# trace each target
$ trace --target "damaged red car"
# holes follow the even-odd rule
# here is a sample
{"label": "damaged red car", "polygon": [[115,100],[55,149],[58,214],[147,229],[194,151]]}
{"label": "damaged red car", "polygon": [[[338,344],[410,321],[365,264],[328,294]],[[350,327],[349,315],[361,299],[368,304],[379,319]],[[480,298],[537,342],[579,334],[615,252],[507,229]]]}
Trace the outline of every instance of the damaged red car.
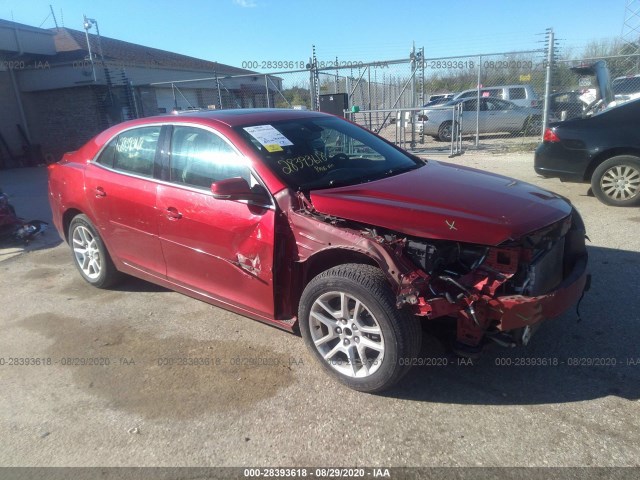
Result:
{"label": "damaged red car", "polygon": [[550,192],[516,180],[450,164],[418,158],[364,129],[337,117],[316,112],[275,109],[256,110],[246,109],[154,117],[126,122],[109,129],[49,167],[50,200],[55,226],[70,245],[76,267],[87,282],[102,289],[114,285],[124,272],[289,331],[299,331],[313,354],[330,375],[352,388],[373,393],[393,386],[409,369],[421,348],[421,322],[451,316],[457,323],[456,353],[473,354],[489,339],[503,345],[526,344],[539,324],[564,312],[578,300],[587,285],[585,231],[581,217],[568,201]]}

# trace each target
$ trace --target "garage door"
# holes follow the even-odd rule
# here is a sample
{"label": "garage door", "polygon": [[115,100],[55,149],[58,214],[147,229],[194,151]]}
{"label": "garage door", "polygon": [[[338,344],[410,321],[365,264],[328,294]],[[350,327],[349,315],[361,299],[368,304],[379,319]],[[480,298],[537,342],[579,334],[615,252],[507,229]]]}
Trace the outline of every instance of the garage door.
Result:
{"label": "garage door", "polygon": [[[177,89],[173,90],[170,88],[157,88],[156,90],[157,104],[160,112],[164,110],[167,113],[171,113],[176,103],[179,110],[186,110],[190,108],[199,108],[204,107],[198,104],[198,98],[195,90],[189,89]],[[175,101],[174,98],[174,91],[175,93]]]}

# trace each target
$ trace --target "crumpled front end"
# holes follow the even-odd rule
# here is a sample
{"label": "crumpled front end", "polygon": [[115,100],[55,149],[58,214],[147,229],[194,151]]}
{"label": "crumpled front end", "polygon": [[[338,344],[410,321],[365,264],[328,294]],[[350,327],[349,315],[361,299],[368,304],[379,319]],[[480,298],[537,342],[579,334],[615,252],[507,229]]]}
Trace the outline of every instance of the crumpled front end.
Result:
{"label": "crumpled front end", "polygon": [[457,319],[457,341],[459,346],[473,348],[479,346],[485,337],[494,340],[499,344],[511,346],[520,343],[527,343],[532,333],[542,321],[558,316],[576,303],[588,286],[587,257],[584,225],[578,211],[574,210],[564,219],[515,241],[507,242],[495,247],[486,247],[449,242],[435,243],[425,239],[407,240],[405,252],[425,275],[421,275],[402,287],[398,295],[399,304],[410,304],[417,314],[429,318],[454,315]]}
{"label": "crumpled front end", "polygon": [[[440,238],[416,237],[385,228],[372,226],[321,213],[299,193],[300,208],[289,210],[288,218],[295,240],[298,257],[296,264],[306,264],[316,256],[330,251],[357,252],[382,269],[395,293],[398,308],[410,308],[416,315],[431,319],[450,316],[457,319],[457,352],[478,350],[486,337],[506,346],[527,343],[535,328],[543,321],[560,315],[578,301],[588,286],[586,236],[582,219],[575,209],[568,208],[569,214],[543,228],[496,245],[484,245]],[[348,261],[358,261],[347,255]]]}

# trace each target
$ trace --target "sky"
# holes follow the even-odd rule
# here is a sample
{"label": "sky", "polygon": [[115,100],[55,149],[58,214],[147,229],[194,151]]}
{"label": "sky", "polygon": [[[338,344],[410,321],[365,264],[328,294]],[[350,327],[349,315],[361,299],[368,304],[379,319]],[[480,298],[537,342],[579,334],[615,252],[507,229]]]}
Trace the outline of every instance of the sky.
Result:
{"label": "sky", "polygon": [[446,1],[370,0],[127,0],[82,1],[78,0],[0,0],[0,18],[42,28],[55,28],[49,5],[53,7],[59,26],[83,30],[83,14],[98,21],[100,35],[239,67],[246,66],[246,62],[257,62],[259,68],[265,62],[307,62],[315,44],[318,60],[352,62],[380,61],[407,58],[414,42],[417,48],[424,47],[426,58],[506,52],[541,48],[545,29],[552,27],[562,47],[577,49],[591,41],[617,37],[622,34],[626,0],[450,0]]}

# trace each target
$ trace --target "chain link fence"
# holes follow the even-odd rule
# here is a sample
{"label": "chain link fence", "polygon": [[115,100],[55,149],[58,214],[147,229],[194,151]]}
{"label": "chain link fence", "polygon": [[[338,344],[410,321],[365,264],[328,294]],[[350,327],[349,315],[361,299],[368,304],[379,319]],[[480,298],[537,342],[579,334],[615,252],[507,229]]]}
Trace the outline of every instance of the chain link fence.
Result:
{"label": "chain link fence", "polygon": [[405,58],[367,63],[360,62],[320,61],[313,56],[304,69],[230,76],[214,76],[203,79],[153,84],[159,111],[199,109],[256,108],[264,107],[327,111],[347,118],[399,145],[418,152],[457,154],[469,149],[512,150],[532,151],[543,135],[545,121],[559,121],[581,115],[590,95],[595,95],[595,79],[575,74],[570,68],[603,59],[607,61],[613,79],[640,73],[640,54],[570,59],[555,57],[555,45],[552,32],[547,38],[547,47],[534,50],[442,58],[426,58],[423,49],[415,49]]}

